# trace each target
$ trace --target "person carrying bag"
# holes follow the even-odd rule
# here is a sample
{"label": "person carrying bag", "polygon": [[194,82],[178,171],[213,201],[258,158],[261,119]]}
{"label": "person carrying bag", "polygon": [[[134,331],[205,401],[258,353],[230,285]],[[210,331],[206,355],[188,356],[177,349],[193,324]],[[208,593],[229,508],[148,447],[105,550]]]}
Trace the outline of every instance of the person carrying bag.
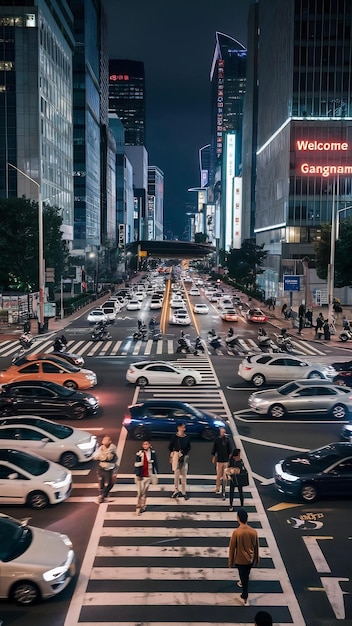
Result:
{"label": "person carrying bag", "polygon": [[241,507],[243,507],[244,504],[243,487],[248,486],[249,482],[248,473],[241,458],[241,452],[239,448],[234,449],[229,458],[229,465],[226,471],[227,474],[230,479],[230,505],[229,510],[234,511],[233,502],[235,490],[237,487],[239,495]]}

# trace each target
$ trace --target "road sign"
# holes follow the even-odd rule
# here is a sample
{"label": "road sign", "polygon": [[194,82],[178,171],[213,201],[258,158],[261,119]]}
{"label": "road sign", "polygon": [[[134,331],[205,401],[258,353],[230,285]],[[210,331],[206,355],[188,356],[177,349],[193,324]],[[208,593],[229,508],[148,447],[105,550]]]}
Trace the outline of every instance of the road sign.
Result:
{"label": "road sign", "polygon": [[283,276],[284,282],[284,291],[300,291],[300,278],[302,278],[298,275],[285,275]]}

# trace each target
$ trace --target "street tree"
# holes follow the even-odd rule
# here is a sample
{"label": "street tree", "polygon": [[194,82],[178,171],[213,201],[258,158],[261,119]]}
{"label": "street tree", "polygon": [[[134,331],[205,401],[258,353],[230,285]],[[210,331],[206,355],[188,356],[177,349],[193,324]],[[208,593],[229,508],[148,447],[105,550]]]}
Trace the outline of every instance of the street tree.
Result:
{"label": "street tree", "polygon": [[237,249],[232,248],[226,256],[226,266],[229,273],[229,277],[234,279],[240,284],[250,289],[255,288],[256,286],[257,275],[263,272],[262,266],[267,255],[266,251],[263,250],[265,244],[257,245],[254,239],[247,239],[242,242],[241,248]]}
{"label": "street tree", "polygon": [[[352,286],[352,258],[351,254],[352,232],[352,218],[347,219],[341,220],[339,228],[339,238],[336,242],[335,246],[334,273],[334,283],[335,287]],[[331,238],[331,224],[324,224],[321,229],[321,239],[315,243],[315,255],[316,269],[318,277],[323,280],[327,279],[328,266],[330,262]]]}
{"label": "street tree", "polygon": [[[0,284],[3,290],[14,289],[25,291],[38,291],[38,264],[39,255],[38,242],[39,238],[38,219],[38,202],[23,197],[19,198],[0,199],[0,247],[1,251],[0,278]],[[58,283],[64,270],[68,251],[61,232],[62,219],[59,208],[44,205],[43,210],[44,257],[46,267],[54,268],[57,281]]]}

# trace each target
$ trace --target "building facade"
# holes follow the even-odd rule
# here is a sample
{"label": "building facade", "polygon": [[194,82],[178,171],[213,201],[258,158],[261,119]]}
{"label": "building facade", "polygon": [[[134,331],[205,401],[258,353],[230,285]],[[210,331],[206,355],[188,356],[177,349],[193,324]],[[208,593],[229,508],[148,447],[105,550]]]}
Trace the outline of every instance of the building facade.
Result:
{"label": "building facade", "polygon": [[[72,138],[73,134],[72,117],[72,53],[74,45],[73,28],[73,16],[66,0],[54,1],[40,0],[18,7],[13,3],[0,3],[0,38],[2,42],[0,64],[0,197],[25,196],[34,200],[38,200],[38,185],[40,188],[43,202],[60,208],[63,221],[63,237],[71,248],[73,239],[73,157]],[[10,167],[10,162],[36,182],[36,185],[19,172]]]}
{"label": "building facade", "polygon": [[123,123],[125,130],[125,145],[144,146],[146,142],[145,135],[145,85],[144,66],[143,62],[128,60],[113,59],[109,61],[109,110],[116,113]]}
{"label": "building facade", "polygon": [[[268,255],[261,285],[267,296],[283,295],[283,275],[288,274],[303,274],[302,261],[307,256],[310,260],[310,267],[314,269],[314,242],[319,241],[322,224],[332,222],[332,212],[352,204],[351,174],[352,170],[352,100],[350,87],[352,76],[352,4],[347,0],[260,0],[257,6],[258,14],[257,35],[249,38],[258,56],[257,96],[258,122],[256,145],[256,197],[255,230],[257,242],[264,245]],[[315,276],[312,282],[313,292],[326,289]]]}
{"label": "building facade", "polygon": [[148,166],[148,240],[163,240],[163,225],[164,203],[164,174],[157,166]]}

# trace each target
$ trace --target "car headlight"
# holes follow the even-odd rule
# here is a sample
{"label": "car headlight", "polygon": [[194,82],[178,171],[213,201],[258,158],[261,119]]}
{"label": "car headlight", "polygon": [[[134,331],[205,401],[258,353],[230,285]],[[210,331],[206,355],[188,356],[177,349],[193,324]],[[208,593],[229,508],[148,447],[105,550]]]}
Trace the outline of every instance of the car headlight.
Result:
{"label": "car headlight", "polygon": [[94,449],[96,445],[96,438],[94,435],[90,440],[90,441],[82,443],[77,444],[77,447],[81,450],[87,450],[91,448],[93,448]]}
{"label": "car headlight", "polygon": [[62,565],[47,571],[43,574],[43,579],[47,582],[51,582],[61,577],[67,570],[67,563],[72,560],[72,550],[70,550],[66,563]]}
{"label": "car headlight", "polygon": [[87,400],[90,405],[93,406],[96,404],[97,400],[94,398],[88,398]]}
{"label": "car headlight", "polygon": [[299,480],[299,477],[289,474],[283,471],[281,464],[277,464],[275,467],[275,475],[279,476],[279,477],[288,482],[295,482]]}

